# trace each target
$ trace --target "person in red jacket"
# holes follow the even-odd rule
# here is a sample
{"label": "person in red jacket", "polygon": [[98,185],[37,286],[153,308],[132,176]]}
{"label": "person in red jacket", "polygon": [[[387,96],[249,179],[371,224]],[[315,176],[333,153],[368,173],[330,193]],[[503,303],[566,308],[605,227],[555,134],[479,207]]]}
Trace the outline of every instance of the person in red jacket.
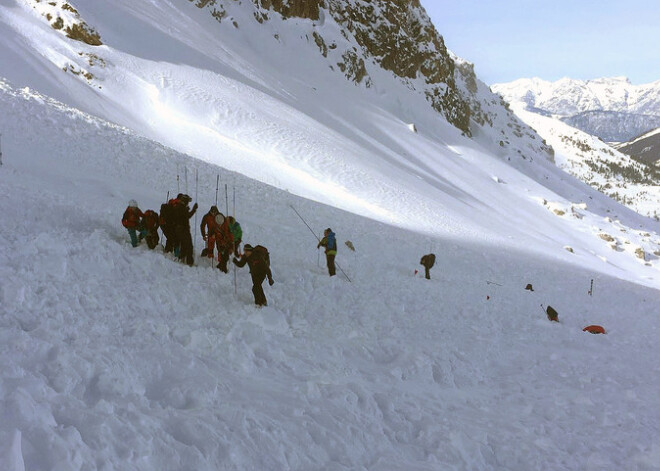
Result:
{"label": "person in red jacket", "polygon": [[202,256],[206,255],[207,257],[212,259],[214,257],[215,239],[215,234],[217,230],[216,216],[220,214],[218,208],[214,204],[210,209],[202,218],[200,226],[200,229],[203,240],[207,243],[206,249],[203,251]]}
{"label": "person in red jacket", "polygon": [[122,224],[127,230],[130,236],[132,246],[136,248],[144,235],[141,230],[139,239],[136,231],[138,231],[143,215],[142,211],[138,207],[136,200],[130,200],[128,206],[125,211],[122,218]]}
{"label": "person in red jacket", "polygon": [[230,255],[234,250],[234,238],[230,228],[229,218],[224,217],[223,213],[218,213],[215,219],[216,223],[215,240],[216,246],[218,250],[218,263],[217,268],[218,268],[225,273],[228,273],[227,263],[228,263]]}

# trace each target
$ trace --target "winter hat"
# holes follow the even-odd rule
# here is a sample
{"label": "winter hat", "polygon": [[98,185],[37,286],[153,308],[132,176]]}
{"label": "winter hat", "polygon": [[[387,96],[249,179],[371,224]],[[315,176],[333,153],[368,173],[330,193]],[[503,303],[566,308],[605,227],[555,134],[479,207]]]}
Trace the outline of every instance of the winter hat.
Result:
{"label": "winter hat", "polygon": [[138,203],[133,199],[131,199],[128,204],[129,207],[133,207],[136,208],[138,207]]}
{"label": "winter hat", "polygon": [[245,252],[246,251],[252,251],[253,249],[253,247],[249,244],[245,244],[243,248]]}
{"label": "winter hat", "polygon": [[213,205],[210,209],[210,212],[214,214],[219,214],[219,210],[217,206]]}
{"label": "winter hat", "polygon": [[218,213],[215,217],[215,221],[218,226],[219,224],[219,226],[223,224],[225,219],[224,215],[222,213]]}

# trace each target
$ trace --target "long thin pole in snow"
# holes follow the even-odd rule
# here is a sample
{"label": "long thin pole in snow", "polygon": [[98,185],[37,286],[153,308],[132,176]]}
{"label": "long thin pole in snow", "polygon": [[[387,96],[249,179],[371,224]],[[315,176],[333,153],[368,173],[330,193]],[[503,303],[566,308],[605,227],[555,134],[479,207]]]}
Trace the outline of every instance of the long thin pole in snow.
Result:
{"label": "long thin pole in snow", "polygon": [[184,167],[185,185],[185,189],[187,195],[188,193],[188,173],[187,166]]}
{"label": "long thin pole in snow", "polygon": [[[236,196],[235,185],[233,188],[233,214],[234,222],[236,225]],[[237,268],[235,264],[233,264],[234,280],[235,295],[237,296]],[[234,246],[232,252],[230,256],[232,257],[236,254],[234,254],[236,247],[236,241],[234,241]]]}
{"label": "long thin pole in snow", "polygon": [[0,132],[0,168],[2,165],[2,135]]}
{"label": "long thin pole in snow", "polygon": [[[197,232],[196,228],[198,227],[197,224],[197,210],[195,213],[195,221],[193,230],[193,234],[195,234],[192,241],[193,243],[193,257],[195,253],[195,240],[197,236]],[[199,202],[198,201],[198,170],[196,167],[195,176],[195,203]]]}
{"label": "long thin pole in snow", "polygon": [[[290,205],[291,208],[303,222],[314,236],[317,241],[319,242],[321,241],[317,236],[316,234],[307,223],[304,219],[293,206],[294,205]],[[339,269],[349,282],[352,282],[341,267],[335,262],[336,267]]]}
{"label": "long thin pole in snow", "polygon": [[225,215],[228,217],[229,216],[228,203],[228,186],[229,185],[225,184],[225,193],[226,207],[226,211]]}
{"label": "long thin pole in snow", "polygon": [[217,206],[218,202],[218,198],[219,180],[219,174],[217,174],[216,183],[215,201],[215,205]]}
{"label": "long thin pole in snow", "polygon": [[[161,248],[162,246],[163,250],[165,249],[165,245],[163,242],[165,235],[161,226],[160,230],[163,235],[160,239],[161,243]],[[169,200],[169,194],[170,194],[169,190],[168,190],[165,202],[165,204],[168,204]],[[161,214],[158,216],[162,217],[162,211]]]}

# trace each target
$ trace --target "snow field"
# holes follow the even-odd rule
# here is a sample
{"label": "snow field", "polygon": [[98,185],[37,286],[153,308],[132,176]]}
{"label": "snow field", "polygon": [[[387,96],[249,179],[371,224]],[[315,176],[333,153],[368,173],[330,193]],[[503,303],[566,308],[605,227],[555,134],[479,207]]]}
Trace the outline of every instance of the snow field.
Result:
{"label": "snow field", "polygon": [[[660,412],[655,407],[658,385],[656,308],[659,292],[532,253],[451,237],[439,238],[410,232],[306,200],[190,158],[92,118],[3,94],[0,102],[5,164],[0,170],[0,269],[0,333],[1,469],[88,470],[357,469],[657,469]],[[136,198],[142,209],[158,209],[168,190],[176,193],[175,171],[188,166],[188,193],[194,195],[190,177],[199,169],[199,219],[214,201],[216,173],[237,191],[237,215],[248,243],[260,243],[270,248],[275,286],[265,286],[268,308],[253,308],[248,269],[238,270],[238,295],[234,297],[233,278],[207,266],[204,259],[191,269],[143,245],[133,250],[119,220],[129,198]],[[340,265],[352,280],[327,276],[322,255],[317,266],[316,241],[290,208],[291,203],[318,232],[329,226],[338,234]],[[430,281],[412,276],[421,256],[431,250],[439,256]],[[556,307],[561,324],[549,323],[539,304]],[[580,329],[591,323],[604,325],[609,335],[589,335]],[[595,279],[594,297],[586,295],[591,277]],[[352,240],[358,252],[347,250],[343,241]],[[524,291],[526,283],[533,283],[535,292]],[[195,252],[201,251],[201,238],[197,235]],[[221,187],[219,207],[225,206]]]}

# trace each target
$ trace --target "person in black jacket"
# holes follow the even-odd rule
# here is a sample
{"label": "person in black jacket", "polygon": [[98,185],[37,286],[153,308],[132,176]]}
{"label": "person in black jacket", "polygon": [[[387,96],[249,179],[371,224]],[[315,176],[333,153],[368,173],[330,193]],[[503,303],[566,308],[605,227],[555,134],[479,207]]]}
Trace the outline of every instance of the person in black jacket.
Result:
{"label": "person in black jacket", "polygon": [[425,268],[425,277],[430,280],[430,269],[434,266],[435,260],[435,255],[431,253],[423,256],[420,261],[420,264],[424,266]]}
{"label": "person in black jacket", "polygon": [[192,240],[190,230],[189,220],[195,213],[198,207],[196,202],[191,211],[187,208],[191,200],[190,196],[180,193],[177,197],[177,202],[173,208],[171,216],[172,223],[175,228],[176,238],[180,245],[179,260],[184,261],[191,267],[194,262]]}
{"label": "person in black jacket", "polygon": [[264,247],[258,246],[254,248],[249,244],[244,244],[244,252],[240,260],[233,257],[233,262],[237,267],[242,267],[247,263],[249,267],[253,285],[252,290],[254,297],[256,306],[267,306],[267,300],[263,291],[262,284],[267,276],[269,285],[273,285],[274,283],[269,265],[269,258],[267,250]]}

